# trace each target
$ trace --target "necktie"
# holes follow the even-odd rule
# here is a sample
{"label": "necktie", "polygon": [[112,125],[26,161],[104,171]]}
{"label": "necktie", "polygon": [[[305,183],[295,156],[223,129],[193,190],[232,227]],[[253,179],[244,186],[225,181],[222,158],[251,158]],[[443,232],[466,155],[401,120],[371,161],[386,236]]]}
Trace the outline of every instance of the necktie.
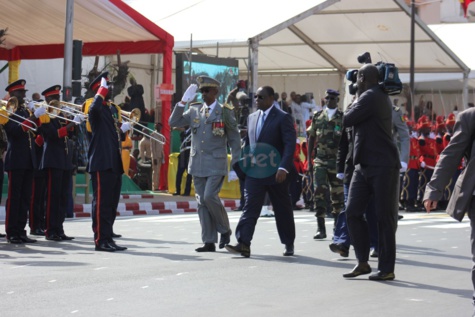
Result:
{"label": "necktie", "polygon": [[207,106],[205,106],[205,117],[208,118],[209,116],[209,107]]}
{"label": "necktie", "polygon": [[265,118],[265,112],[261,112],[260,118],[257,125],[256,132],[256,138],[257,140],[259,136],[261,131],[264,124]]}

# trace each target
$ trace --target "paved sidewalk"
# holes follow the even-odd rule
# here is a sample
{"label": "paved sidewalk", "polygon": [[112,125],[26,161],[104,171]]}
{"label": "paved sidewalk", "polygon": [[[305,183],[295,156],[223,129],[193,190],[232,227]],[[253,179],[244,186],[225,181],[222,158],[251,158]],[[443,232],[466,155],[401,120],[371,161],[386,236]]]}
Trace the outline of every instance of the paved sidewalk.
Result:
{"label": "paved sidewalk", "polygon": [[[197,203],[194,196],[177,196],[164,192],[158,192],[144,191],[144,192],[133,194],[122,194],[117,211],[117,216],[151,215],[166,214],[180,214],[193,212],[197,212]],[[74,218],[82,218],[91,216],[91,205],[92,195],[89,199],[89,203],[85,203],[85,195],[78,194],[75,199],[74,212]],[[239,200],[222,198],[222,201],[227,211],[230,211],[239,205]],[[5,220],[5,204],[3,201],[0,207],[0,220]]]}

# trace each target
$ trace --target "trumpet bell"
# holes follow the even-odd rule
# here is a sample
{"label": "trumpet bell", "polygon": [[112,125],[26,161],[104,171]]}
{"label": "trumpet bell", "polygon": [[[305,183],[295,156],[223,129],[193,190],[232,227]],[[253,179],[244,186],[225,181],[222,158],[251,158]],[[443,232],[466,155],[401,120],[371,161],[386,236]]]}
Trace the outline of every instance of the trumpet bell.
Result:
{"label": "trumpet bell", "polygon": [[126,117],[131,121],[133,121],[130,123],[135,123],[139,122],[141,117],[141,113],[140,109],[136,108],[134,108],[129,112],[122,110],[121,111],[121,115]]}

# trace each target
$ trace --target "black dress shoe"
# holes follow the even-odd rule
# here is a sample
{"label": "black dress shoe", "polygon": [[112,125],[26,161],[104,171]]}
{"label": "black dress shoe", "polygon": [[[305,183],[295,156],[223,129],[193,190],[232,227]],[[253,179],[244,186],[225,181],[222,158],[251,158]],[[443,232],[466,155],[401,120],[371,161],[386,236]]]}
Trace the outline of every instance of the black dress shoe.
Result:
{"label": "black dress shoe", "polygon": [[219,243],[219,249],[223,249],[225,246],[226,245],[230,243],[230,239],[232,232],[230,229],[227,233],[221,234],[220,240]]}
{"label": "black dress shoe", "polygon": [[52,235],[48,235],[44,238],[46,238],[46,240],[53,241],[62,241],[62,239],[59,235],[55,234],[50,234]]}
{"label": "black dress shoe", "polygon": [[39,228],[35,229],[30,231],[30,235],[45,236],[45,231],[43,229]]}
{"label": "black dress shoe", "polygon": [[111,246],[108,242],[102,242],[95,246],[95,251],[113,252],[117,251],[116,250],[115,248]]}
{"label": "black dress shoe", "polygon": [[321,232],[319,230],[313,238],[317,240],[325,239],[327,236],[325,232]]}
{"label": "black dress shoe", "polygon": [[118,245],[113,241],[112,242],[108,242],[109,246],[113,247],[114,248],[118,251],[122,251],[127,250],[127,247],[120,246]]}
{"label": "black dress shoe", "polygon": [[333,243],[329,245],[330,250],[335,253],[337,253],[342,257],[348,257],[349,255],[349,247],[339,243]]}
{"label": "black dress shoe", "polygon": [[28,238],[26,235],[21,235],[20,238],[23,243],[36,243],[37,241],[38,240]]}
{"label": "black dress shoe", "polygon": [[353,270],[347,273],[343,274],[343,277],[347,278],[351,278],[356,277],[361,275],[370,274],[371,272],[371,267],[367,264],[357,264],[353,269]]}
{"label": "black dress shoe", "polygon": [[0,238],[6,237],[6,234],[0,233]]}
{"label": "black dress shoe", "polygon": [[180,193],[178,192],[176,192],[171,195],[176,196],[180,195]]}
{"label": "black dress shoe", "polygon": [[116,235],[113,231],[112,236],[112,238],[121,238],[122,236],[123,235],[117,234]]}
{"label": "black dress shoe", "polygon": [[237,207],[231,210],[235,211],[243,211],[243,208],[241,207]]}
{"label": "black dress shoe", "polygon": [[8,238],[7,237],[7,241],[12,244],[21,244],[24,242],[20,239],[21,238],[17,236],[13,236]]}
{"label": "black dress shoe", "polygon": [[379,254],[377,250],[376,249],[372,249],[370,253],[370,257],[374,258],[378,258],[379,256]]}
{"label": "black dress shoe", "polygon": [[293,256],[294,254],[294,246],[293,244],[291,245],[287,245],[285,246],[285,250],[283,254],[283,256]]}
{"label": "black dress shoe", "polygon": [[215,244],[213,243],[205,243],[203,246],[196,249],[194,250],[197,252],[214,252],[216,251]]}
{"label": "black dress shoe", "polygon": [[395,274],[391,272],[387,273],[379,271],[378,272],[378,273],[370,275],[369,278],[371,280],[379,281],[394,280],[395,278]]}
{"label": "black dress shoe", "polygon": [[245,245],[241,243],[239,243],[234,246],[230,245],[226,245],[225,248],[230,252],[235,254],[239,254],[245,257],[249,258],[250,256],[251,250],[250,252],[250,247]]}
{"label": "black dress shoe", "polygon": [[73,240],[76,238],[65,235],[67,234],[62,233],[63,234],[59,234],[59,237],[63,240]]}

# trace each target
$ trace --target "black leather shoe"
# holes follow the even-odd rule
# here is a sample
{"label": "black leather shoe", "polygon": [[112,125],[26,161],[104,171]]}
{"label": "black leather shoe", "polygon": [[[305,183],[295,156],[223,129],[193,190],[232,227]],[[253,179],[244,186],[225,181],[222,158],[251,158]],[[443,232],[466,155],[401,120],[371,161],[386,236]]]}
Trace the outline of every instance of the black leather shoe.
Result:
{"label": "black leather shoe", "polygon": [[353,269],[353,270],[347,273],[343,274],[343,277],[347,278],[351,278],[356,277],[361,275],[370,274],[372,270],[371,271],[371,267],[367,264],[357,264]]}
{"label": "black leather shoe", "polygon": [[6,237],[6,234],[0,233],[0,238]]}
{"label": "black leather shoe", "polygon": [[205,243],[203,246],[196,249],[194,250],[197,252],[214,252],[216,251],[215,244],[213,243]]}
{"label": "black leather shoe", "polygon": [[113,247],[114,248],[118,251],[122,251],[127,250],[127,247],[120,246],[118,245],[113,241],[112,242],[108,242],[109,246]]}
{"label": "black leather shoe", "polygon": [[325,239],[327,237],[326,233],[322,232],[318,231],[320,232],[317,232],[315,236],[313,238],[317,240]]}
{"label": "black leather shoe", "polygon": [[349,247],[339,243],[333,243],[329,245],[330,250],[335,253],[337,253],[342,257],[348,257],[349,255]]}
{"label": "black leather shoe", "polygon": [[283,256],[293,256],[294,254],[294,246],[293,244],[291,245],[287,245],[285,246],[285,250],[283,254]]}
{"label": "black leather shoe", "polygon": [[76,238],[68,236],[67,235],[63,233],[64,234],[60,234],[59,237],[63,240],[73,240]]}
{"label": "black leather shoe", "polygon": [[116,235],[113,231],[112,236],[112,238],[121,238],[122,236],[123,235],[117,234]]}
{"label": "black leather shoe", "polygon": [[7,241],[12,244],[21,244],[24,242],[20,239],[21,238],[17,236],[13,236],[8,238],[7,237]]}
{"label": "black leather shoe", "polygon": [[391,272],[387,273],[386,273],[379,271],[378,272],[378,273],[370,275],[369,278],[371,280],[379,281],[394,280],[395,278],[395,274]]}
{"label": "black leather shoe", "polygon": [[376,249],[372,249],[370,253],[370,257],[374,258],[378,258],[379,256],[379,254],[377,250]]}
{"label": "black leather shoe", "polygon": [[180,193],[178,192],[176,192],[171,195],[176,196],[180,195]]}
{"label": "black leather shoe", "polygon": [[226,245],[230,243],[230,239],[232,232],[230,229],[227,233],[221,234],[220,240],[219,243],[219,249],[223,249],[225,246]]}
{"label": "black leather shoe", "polygon": [[55,234],[51,234],[51,235],[46,236],[46,240],[53,241],[62,241],[62,239],[59,235]]}
{"label": "black leather shoe", "polygon": [[231,210],[235,211],[243,211],[243,209],[240,205],[240,207],[237,207]]}
{"label": "black leather shoe", "polygon": [[235,254],[239,254],[245,257],[249,258],[250,256],[251,250],[250,252],[250,247],[245,245],[241,243],[239,243],[234,246],[230,245],[226,245],[225,248],[230,252]]}
{"label": "black leather shoe", "polygon": [[19,237],[23,243],[36,243],[37,241],[38,240],[28,238],[26,235],[22,235]]}
{"label": "black leather shoe", "polygon": [[45,231],[43,229],[39,228],[35,229],[30,231],[30,235],[45,236]]}
{"label": "black leather shoe", "polygon": [[102,242],[95,246],[95,251],[113,252],[117,251],[116,250],[115,248],[111,246],[108,242]]}

